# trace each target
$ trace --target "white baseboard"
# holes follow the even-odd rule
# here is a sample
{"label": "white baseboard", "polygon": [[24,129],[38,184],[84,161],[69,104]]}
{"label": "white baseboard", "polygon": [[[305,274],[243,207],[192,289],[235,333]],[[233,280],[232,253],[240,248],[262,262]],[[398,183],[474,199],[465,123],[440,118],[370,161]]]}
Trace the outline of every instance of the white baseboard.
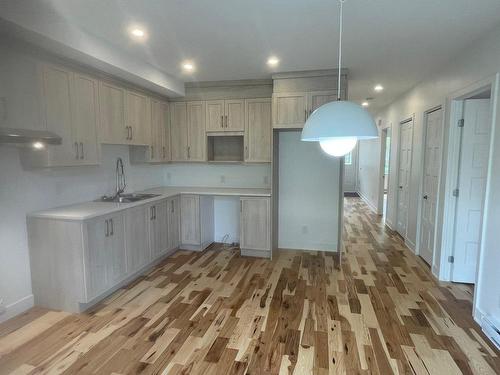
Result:
{"label": "white baseboard", "polygon": [[377,208],[372,204],[367,197],[363,195],[359,190],[358,192],[357,192],[360,197],[369,207],[375,214],[378,214]]}
{"label": "white baseboard", "polygon": [[15,316],[20,314],[34,306],[34,297],[32,293],[15,302],[10,304],[5,307],[5,312],[0,315],[0,323],[1,323]]}
{"label": "white baseboard", "polygon": [[415,255],[416,253],[416,245],[408,239],[406,237],[405,240],[405,244]]}

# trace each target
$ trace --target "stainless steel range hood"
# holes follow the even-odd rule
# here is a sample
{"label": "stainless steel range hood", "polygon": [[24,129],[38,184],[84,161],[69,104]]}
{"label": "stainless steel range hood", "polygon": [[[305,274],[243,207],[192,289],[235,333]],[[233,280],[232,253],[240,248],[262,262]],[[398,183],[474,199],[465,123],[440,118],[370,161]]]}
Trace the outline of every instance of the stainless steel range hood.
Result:
{"label": "stainless steel range hood", "polygon": [[48,131],[28,130],[24,129],[20,129],[0,128],[0,144],[43,144],[58,145],[62,143],[62,139],[57,135],[53,133]]}

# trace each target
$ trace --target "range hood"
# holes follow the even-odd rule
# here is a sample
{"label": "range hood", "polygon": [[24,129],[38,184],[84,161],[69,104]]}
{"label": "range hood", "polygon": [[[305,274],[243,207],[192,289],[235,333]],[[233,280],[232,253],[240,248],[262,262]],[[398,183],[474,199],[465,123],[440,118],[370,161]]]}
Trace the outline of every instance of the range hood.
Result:
{"label": "range hood", "polygon": [[58,145],[62,143],[62,138],[52,132],[46,131],[20,129],[0,128],[0,144],[29,144],[33,145],[37,144],[42,145],[48,144],[53,145]]}

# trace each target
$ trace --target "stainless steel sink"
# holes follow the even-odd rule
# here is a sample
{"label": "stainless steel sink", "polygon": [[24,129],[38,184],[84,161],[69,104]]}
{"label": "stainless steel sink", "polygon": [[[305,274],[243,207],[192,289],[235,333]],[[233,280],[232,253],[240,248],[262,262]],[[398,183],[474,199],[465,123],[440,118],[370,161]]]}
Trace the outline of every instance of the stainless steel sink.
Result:
{"label": "stainless steel sink", "polygon": [[147,199],[153,198],[159,196],[159,194],[147,194],[134,193],[130,194],[121,194],[117,196],[103,196],[95,201],[97,202],[101,202],[122,203],[131,203],[144,200]]}

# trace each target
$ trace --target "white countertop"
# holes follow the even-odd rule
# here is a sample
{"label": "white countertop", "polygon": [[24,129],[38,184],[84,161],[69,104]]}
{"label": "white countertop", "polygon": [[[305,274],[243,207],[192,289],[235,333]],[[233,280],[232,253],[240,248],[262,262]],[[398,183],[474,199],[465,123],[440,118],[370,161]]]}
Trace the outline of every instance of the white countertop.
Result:
{"label": "white countertop", "polygon": [[271,197],[271,189],[255,188],[224,188],[202,187],[159,187],[139,192],[157,194],[160,196],[131,203],[95,202],[86,202],[39,211],[28,214],[27,216],[33,218],[44,218],[64,220],[85,220],[106,215],[133,207],[138,206],[182,194],[190,194],[220,196],[242,196]]}

